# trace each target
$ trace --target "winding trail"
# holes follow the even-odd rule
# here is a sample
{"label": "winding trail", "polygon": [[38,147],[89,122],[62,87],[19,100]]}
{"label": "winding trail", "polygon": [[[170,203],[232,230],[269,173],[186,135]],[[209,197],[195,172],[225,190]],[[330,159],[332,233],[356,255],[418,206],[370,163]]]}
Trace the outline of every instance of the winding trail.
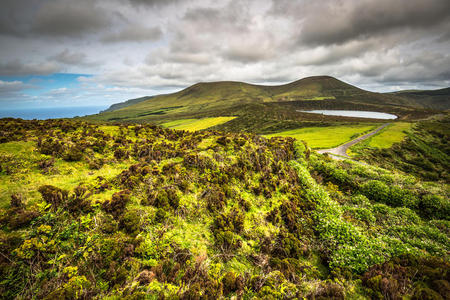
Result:
{"label": "winding trail", "polygon": [[348,149],[349,148],[363,140],[364,140],[374,135],[387,126],[391,124],[392,123],[386,123],[384,124],[373,131],[370,132],[353,140],[334,148],[328,149],[317,150],[317,152],[321,154],[326,153],[327,153],[332,156],[332,158],[339,160],[346,159],[351,159],[346,153]]}

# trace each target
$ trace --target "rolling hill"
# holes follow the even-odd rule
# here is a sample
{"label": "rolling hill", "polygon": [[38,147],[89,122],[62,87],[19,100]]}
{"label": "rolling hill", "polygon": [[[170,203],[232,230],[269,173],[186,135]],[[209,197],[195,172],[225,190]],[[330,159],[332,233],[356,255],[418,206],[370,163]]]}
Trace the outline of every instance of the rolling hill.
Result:
{"label": "rolling hill", "polygon": [[445,110],[450,109],[450,88],[442,88],[444,89],[432,90],[422,90],[404,91],[400,91],[393,93],[393,94],[410,99],[411,101],[415,101],[418,104],[428,108],[440,110]]}
{"label": "rolling hill", "polygon": [[[231,81],[198,83],[176,93],[140,98],[111,106],[108,110],[96,115],[88,116],[87,119],[92,120],[128,122],[150,122],[161,124],[165,122],[193,118],[217,117],[222,116],[234,116],[238,117],[225,127],[220,128],[234,130],[237,124],[245,130],[270,132],[273,126],[277,126],[286,127],[284,123],[294,122],[298,128],[298,122],[324,121],[321,116],[313,116],[296,112],[302,109],[348,109],[371,110],[394,113],[400,117],[412,119],[422,117],[424,113],[423,108],[418,102],[403,95],[376,93],[364,90],[329,76],[315,76],[301,79],[284,85],[272,86],[258,85]],[[328,117],[327,121],[359,121],[354,118],[337,117],[333,119]]]}

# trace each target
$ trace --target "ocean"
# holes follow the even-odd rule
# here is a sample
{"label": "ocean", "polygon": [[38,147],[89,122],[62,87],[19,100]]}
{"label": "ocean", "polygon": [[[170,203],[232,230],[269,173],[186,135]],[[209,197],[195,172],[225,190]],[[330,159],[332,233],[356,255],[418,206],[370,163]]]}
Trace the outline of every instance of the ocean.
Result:
{"label": "ocean", "polygon": [[99,113],[100,111],[104,110],[109,106],[90,106],[88,107],[66,107],[44,108],[31,108],[9,109],[0,109],[0,118],[4,118],[8,117],[19,118],[29,120],[36,119],[41,120],[59,118],[71,118],[77,116],[82,116]]}

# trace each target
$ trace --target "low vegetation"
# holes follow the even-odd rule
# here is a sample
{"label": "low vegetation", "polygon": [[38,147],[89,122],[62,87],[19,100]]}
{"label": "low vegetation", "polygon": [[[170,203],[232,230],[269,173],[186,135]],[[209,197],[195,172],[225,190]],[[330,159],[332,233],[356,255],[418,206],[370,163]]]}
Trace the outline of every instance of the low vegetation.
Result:
{"label": "low vegetation", "polygon": [[[450,148],[449,144],[450,138],[450,118],[444,117],[439,120],[417,122],[415,126],[408,129],[408,124],[400,133],[398,129],[390,133],[389,129],[383,134],[388,142],[383,142],[380,137],[374,136],[374,140],[369,140],[369,143],[362,143],[351,148],[355,158],[392,170],[398,170],[421,178],[427,181],[439,181],[449,182],[450,178],[448,171],[450,168]],[[396,128],[401,129],[401,124]],[[391,134],[392,138],[386,137]],[[396,141],[389,147],[390,143]],[[402,140],[398,139],[402,136]]]}
{"label": "low vegetation", "polygon": [[414,176],[349,162],[338,162],[314,153],[302,142],[289,137],[265,138],[251,133],[223,133],[212,131],[181,131],[149,125],[104,125],[60,120],[46,121],[28,121],[5,119],[0,121],[0,185],[1,193],[0,226],[0,295],[5,298],[73,299],[77,298],[140,299],[149,298],[210,299],[240,297],[247,299],[336,298],[383,298],[444,299],[449,291],[449,223],[450,209],[447,185],[443,182],[425,182]]}

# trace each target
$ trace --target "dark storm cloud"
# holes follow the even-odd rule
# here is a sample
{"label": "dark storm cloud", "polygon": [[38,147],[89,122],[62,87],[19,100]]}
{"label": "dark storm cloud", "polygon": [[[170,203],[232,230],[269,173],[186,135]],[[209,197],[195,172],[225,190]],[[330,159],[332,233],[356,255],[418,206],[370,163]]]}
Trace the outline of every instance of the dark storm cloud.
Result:
{"label": "dark storm cloud", "polygon": [[81,52],[73,51],[68,50],[67,48],[53,56],[51,56],[47,59],[51,62],[51,61],[55,61],[62,64],[78,66],[93,66],[97,65],[97,63],[89,61],[86,54]]}
{"label": "dark storm cloud", "polygon": [[126,28],[120,31],[115,33],[111,33],[102,38],[102,42],[109,43],[132,42],[154,41],[161,38],[163,34],[159,27],[149,27],[138,25],[131,25]]}
{"label": "dark storm cloud", "polygon": [[153,6],[161,6],[168,5],[174,3],[182,1],[180,0],[124,0],[134,5]]}
{"label": "dark storm cloud", "polygon": [[78,37],[86,33],[94,33],[108,26],[111,22],[108,12],[97,6],[96,1],[53,1],[45,2],[39,9],[32,24],[32,31],[39,34],[51,36],[74,37]]}
{"label": "dark storm cloud", "polygon": [[10,76],[33,75],[46,75],[54,73],[59,71],[60,67],[52,62],[38,63],[23,63],[19,60],[15,60],[7,63],[0,63],[0,76]]}
{"label": "dark storm cloud", "polygon": [[172,41],[170,50],[174,57],[179,58],[179,52],[183,53],[185,57],[191,58],[187,51],[195,53],[208,53],[211,57],[208,61],[213,61],[218,58],[228,62],[236,62],[245,64],[259,62],[267,60],[273,57],[278,46],[278,41],[274,38],[274,34],[265,28],[266,25],[258,20],[259,16],[257,12],[253,15],[250,1],[233,0],[222,6],[198,7],[188,9],[184,15],[179,26],[176,29],[176,38]]}
{"label": "dark storm cloud", "polygon": [[297,10],[304,11],[305,14],[299,39],[303,43],[317,45],[341,44],[356,39],[362,39],[377,35],[386,34],[402,30],[426,30],[450,21],[450,1],[446,0],[387,0],[371,1],[367,0],[351,1],[317,1],[298,6]]}
{"label": "dark storm cloud", "polygon": [[29,24],[34,12],[38,8],[39,4],[39,0],[1,0],[0,19],[0,34],[7,35],[18,36],[22,36],[29,28]]}
{"label": "dark storm cloud", "polygon": [[[17,75],[50,74],[56,72],[95,74],[89,78],[90,88],[95,90],[95,95],[110,94],[109,87],[120,88],[127,95],[142,96],[151,92],[138,92],[165,88],[182,87],[201,81],[238,80],[256,83],[283,83],[318,74],[328,74],[357,85],[363,83],[379,87],[397,83],[420,84],[421,87],[439,82],[444,86],[449,85],[450,61],[450,0],[226,0],[222,1],[204,0],[1,0],[0,21],[0,75]],[[4,83],[3,88],[18,89],[20,85]],[[9,91],[18,95],[23,92]]]}

